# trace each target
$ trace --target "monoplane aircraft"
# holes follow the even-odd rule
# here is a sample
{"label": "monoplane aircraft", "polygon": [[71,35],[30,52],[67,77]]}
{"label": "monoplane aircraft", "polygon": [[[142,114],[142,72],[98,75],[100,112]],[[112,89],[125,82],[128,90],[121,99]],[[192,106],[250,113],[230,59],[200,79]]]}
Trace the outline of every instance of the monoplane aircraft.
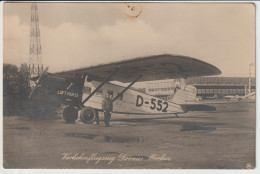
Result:
{"label": "monoplane aircraft", "polygon": [[[192,110],[211,109],[205,105],[195,104],[189,104],[189,101],[195,101],[196,95],[196,88],[191,85],[187,85],[175,91],[174,94],[170,100],[164,100],[138,91],[131,88],[136,82],[153,81],[158,80],[184,78],[198,76],[202,76],[217,75],[222,74],[220,70],[214,66],[194,58],[176,55],[165,54],[138,58],[88,67],[54,73],[48,73],[47,67],[38,78],[34,78],[36,84],[30,95],[30,99],[34,96],[40,88],[46,90],[50,93],[59,98],[62,104],[66,106],[63,112],[63,119],[67,122],[72,123],[76,121],[79,114],[81,120],[85,123],[93,123],[101,110],[102,112],[102,100],[109,91],[113,96],[113,114],[157,115],[174,114],[184,113]],[[128,84],[125,87],[111,83],[113,81],[117,81]]]}

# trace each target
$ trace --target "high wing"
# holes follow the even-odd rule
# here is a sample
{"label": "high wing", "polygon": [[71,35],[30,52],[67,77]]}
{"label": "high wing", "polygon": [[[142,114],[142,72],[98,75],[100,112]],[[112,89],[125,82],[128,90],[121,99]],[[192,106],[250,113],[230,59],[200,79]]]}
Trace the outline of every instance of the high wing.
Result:
{"label": "high wing", "polygon": [[72,77],[76,73],[86,73],[90,78],[94,80],[101,81],[105,80],[108,75],[112,73],[119,68],[119,70],[111,77],[110,81],[117,81],[125,83],[132,82],[140,75],[143,76],[137,81],[148,81],[168,79],[184,78],[198,76],[202,76],[217,75],[221,74],[221,71],[213,65],[207,63],[191,57],[176,55],[165,54],[161,55],[158,55],[138,58],[105,64],[83,68],[68,71],[58,72],[54,74],[66,77]]}

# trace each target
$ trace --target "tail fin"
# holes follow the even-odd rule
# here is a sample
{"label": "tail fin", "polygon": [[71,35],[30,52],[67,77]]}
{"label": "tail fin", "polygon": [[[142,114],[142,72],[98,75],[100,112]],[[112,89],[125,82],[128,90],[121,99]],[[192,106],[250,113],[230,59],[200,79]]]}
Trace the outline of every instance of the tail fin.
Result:
{"label": "tail fin", "polygon": [[196,97],[196,87],[195,87],[191,85],[186,85],[184,89],[185,90],[180,89],[175,91],[175,93],[172,99],[172,102],[179,104],[183,104],[188,102],[189,101],[195,101]]}

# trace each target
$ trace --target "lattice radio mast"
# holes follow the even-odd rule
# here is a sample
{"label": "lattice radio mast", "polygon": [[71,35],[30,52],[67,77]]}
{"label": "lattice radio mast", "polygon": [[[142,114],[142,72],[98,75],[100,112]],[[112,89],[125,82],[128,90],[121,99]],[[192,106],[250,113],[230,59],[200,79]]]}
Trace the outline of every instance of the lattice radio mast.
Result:
{"label": "lattice radio mast", "polygon": [[248,94],[252,93],[251,92],[251,74],[252,68],[254,64],[255,63],[251,63],[250,65],[249,63],[249,81]]}
{"label": "lattice radio mast", "polygon": [[30,77],[34,77],[40,75],[40,74],[43,70],[42,57],[42,52],[40,38],[39,18],[38,15],[38,8],[36,3],[33,3],[31,6],[31,24],[30,37],[30,41],[29,60],[29,65]]}

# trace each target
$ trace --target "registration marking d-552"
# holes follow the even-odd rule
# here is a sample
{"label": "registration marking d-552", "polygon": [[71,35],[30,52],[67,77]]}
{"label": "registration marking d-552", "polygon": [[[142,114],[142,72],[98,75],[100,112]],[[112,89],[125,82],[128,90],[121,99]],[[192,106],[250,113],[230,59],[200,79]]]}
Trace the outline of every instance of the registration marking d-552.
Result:
{"label": "registration marking d-552", "polygon": [[150,103],[150,109],[152,110],[156,109],[158,111],[167,112],[168,104],[168,102],[160,100],[160,99],[151,98],[151,100],[149,101],[146,100],[145,102],[144,99],[142,96],[138,95],[137,94],[136,105],[138,107],[144,106],[142,105],[144,104],[149,105]]}

